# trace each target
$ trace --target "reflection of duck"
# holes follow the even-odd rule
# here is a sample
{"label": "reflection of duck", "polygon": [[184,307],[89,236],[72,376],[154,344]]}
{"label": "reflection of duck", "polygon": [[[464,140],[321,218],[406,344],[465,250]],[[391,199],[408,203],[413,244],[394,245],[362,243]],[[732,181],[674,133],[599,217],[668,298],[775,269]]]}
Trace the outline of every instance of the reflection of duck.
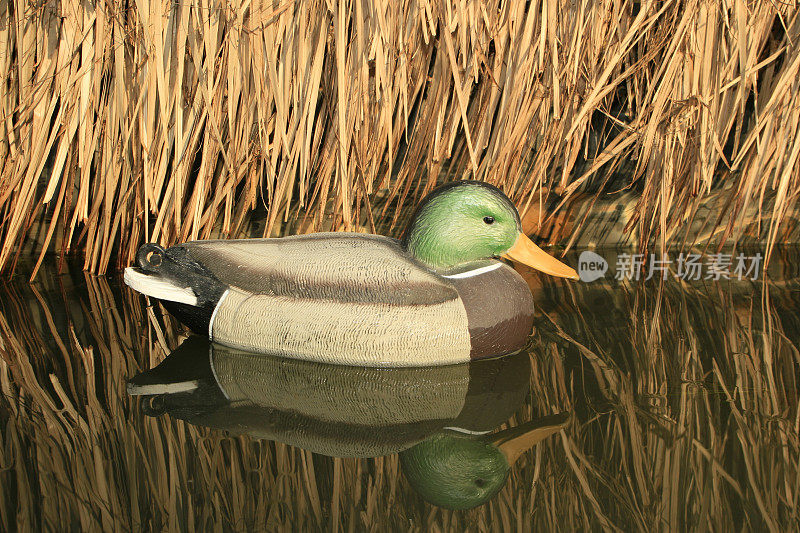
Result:
{"label": "reflection of duck", "polygon": [[529,392],[530,360],[527,352],[447,367],[382,369],[339,366],[251,354],[209,343],[204,337],[190,337],[158,366],[135,377],[129,383],[130,394],[143,396],[142,406],[145,413],[156,416],[165,413],[197,425],[208,426],[293,445],[324,455],[339,457],[373,457],[399,453],[406,478],[422,497],[434,504],[452,508],[468,508],[484,502],[500,490],[515,459],[525,450],[565,425],[565,414],[490,434],[491,430],[508,420]]}
{"label": "reflection of duck", "polygon": [[466,435],[451,431],[442,432],[427,439],[400,454],[404,474],[412,486],[425,500],[436,505],[453,509],[468,509],[484,503],[500,490],[505,483],[511,467],[520,455],[547,437],[567,426],[569,414],[563,413],[532,421],[491,435],[477,436]]}
{"label": "reflection of duck", "polygon": [[208,342],[205,338],[193,335],[158,366],[133,378],[128,386],[130,394],[146,396],[142,404],[149,414],[167,413],[196,425],[216,427],[236,433],[287,443],[321,454],[339,457],[374,457],[398,452],[410,447],[447,426],[471,432],[488,432],[508,419],[527,395],[531,365],[528,354],[523,352],[501,358],[481,360],[470,364],[425,368],[376,369],[324,364],[244,352]]}
{"label": "reflection of duck", "polygon": [[526,283],[514,270],[496,259],[502,255],[550,274],[577,279],[576,272],[539,249],[523,233],[517,208],[499,189],[479,182],[463,181],[443,186],[429,195],[418,208],[402,241],[380,236],[338,233],[317,234],[284,238],[229,241],[196,241],[165,249],[149,243],[139,250],[137,267],[125,269],[125,282],[140,292],[161,299],[170,311],[190,327],[222,344],[251,351],[325,362],[381,366],[419,366],[452,364],[522,349],[531,329],[532,299]]}

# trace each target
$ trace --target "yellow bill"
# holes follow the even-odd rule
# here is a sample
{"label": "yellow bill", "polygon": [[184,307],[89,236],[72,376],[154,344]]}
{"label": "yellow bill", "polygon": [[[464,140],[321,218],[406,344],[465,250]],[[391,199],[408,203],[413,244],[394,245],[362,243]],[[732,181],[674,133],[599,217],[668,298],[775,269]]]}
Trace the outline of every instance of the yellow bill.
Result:
{"label": "yellow bill", "polygon": [[520,232],[514,244],[503,256],[513,261],[522,263],[535,269],[553,276],[568,278],[575,280],[580,279],[578,274],[575,270],[548,254],[531,241],[527,236]]}

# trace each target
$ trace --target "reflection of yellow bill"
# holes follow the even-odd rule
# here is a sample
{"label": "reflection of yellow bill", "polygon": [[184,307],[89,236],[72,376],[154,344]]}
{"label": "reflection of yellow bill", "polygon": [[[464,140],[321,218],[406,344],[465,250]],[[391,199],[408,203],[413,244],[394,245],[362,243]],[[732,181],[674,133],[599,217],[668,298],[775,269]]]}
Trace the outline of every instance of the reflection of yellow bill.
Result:
{"label": "reflection of yellow bill", "polygon": [[564,428],[568,423],[570,416],[568,412],[555,415],[529,422],[513,428],[502,431],[491,436],[491,440],[505,457],[509,465],[513,465],[516,460],[524,453],[543,440]]}

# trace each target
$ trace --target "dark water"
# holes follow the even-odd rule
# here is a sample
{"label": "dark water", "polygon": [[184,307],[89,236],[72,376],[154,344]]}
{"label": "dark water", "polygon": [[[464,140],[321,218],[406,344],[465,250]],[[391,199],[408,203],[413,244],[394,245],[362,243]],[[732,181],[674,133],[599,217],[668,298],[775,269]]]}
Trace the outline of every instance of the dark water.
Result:
{"label": "dark water", "polygon": [[800,454],[798,394],[800,329],[797,252],[783,249],[772,260],[767,281],[760,280],[618,281],[609,277],[590,283],[568,283],[524,271],[536,299],[537,317],[529,349],[513,356],[450,367],[388,370],[338,367],[242,353],[190,336],[160,309],[120,285],[119,277],[89,277],[72,264],[62,276],[46,266],[32,285],[22,275],[0,282],[0,529],[169,530],[514,530],[797,530],[800,525]]}

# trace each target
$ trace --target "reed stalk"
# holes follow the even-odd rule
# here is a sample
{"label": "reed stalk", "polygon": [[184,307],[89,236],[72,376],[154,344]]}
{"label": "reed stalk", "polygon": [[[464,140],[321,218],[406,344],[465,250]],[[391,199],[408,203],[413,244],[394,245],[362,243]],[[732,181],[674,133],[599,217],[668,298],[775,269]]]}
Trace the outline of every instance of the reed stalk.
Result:
{"label": "reed stalk", "polygon": [[754,211],[770,245],[786,240],[784,221],[800,193],[800,71],[800,21],[796,1],[619,1],[585,2],[469,0],[289,1],[91,2],[11,0],[0,5],[0,80],[0,272],[12,268],[20,255],[80,252],[86,271],[101,272],[129,264],[139,244],[326,229],[395,231],[403,209],[443,179],[472,177],[499,185],[526,211],[541,207],[530,230],[535,233],[581,191],[599,200],[620,189],[637,192],[629,227],[636,229],[638,247],[665,246],[678,237],[705,197],[721,187],[723,241],[737,242],[742,213]]}

